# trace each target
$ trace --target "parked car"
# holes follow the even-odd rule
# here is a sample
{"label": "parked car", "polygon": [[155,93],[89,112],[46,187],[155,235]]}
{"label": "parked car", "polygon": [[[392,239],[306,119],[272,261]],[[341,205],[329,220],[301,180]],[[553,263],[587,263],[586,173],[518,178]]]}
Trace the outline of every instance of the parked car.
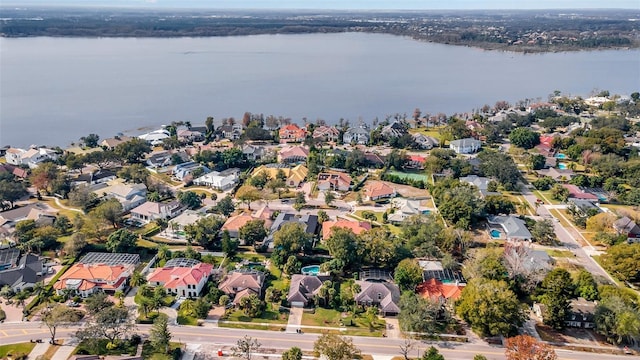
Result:
{"label": "parked car", "polygon": [[78,307],[81,305],[74,301],[69,301],[67,304],[68,307]]}

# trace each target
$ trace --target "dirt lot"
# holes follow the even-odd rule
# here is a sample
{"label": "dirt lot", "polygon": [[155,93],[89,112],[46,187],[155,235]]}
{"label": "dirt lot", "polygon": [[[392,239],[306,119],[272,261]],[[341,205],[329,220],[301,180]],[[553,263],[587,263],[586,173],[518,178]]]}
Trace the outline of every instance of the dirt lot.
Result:
{"label": "dirt lot", "polygon": [[429,191],[426,189],[419,189],[411,186],[392,183],[391,182],[383,181],[386,184],[392,187],[403,197],[429,197]]}

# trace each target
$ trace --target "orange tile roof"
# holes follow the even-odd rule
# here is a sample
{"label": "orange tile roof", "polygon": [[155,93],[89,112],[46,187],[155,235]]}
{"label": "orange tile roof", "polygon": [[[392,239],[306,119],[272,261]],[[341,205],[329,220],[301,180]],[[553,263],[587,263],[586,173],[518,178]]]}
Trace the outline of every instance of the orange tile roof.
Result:
{"label": "orange tile roof", "polygon": [[365,195],[371,198],[383,196],[389,196],[395,193],[395,190],[390,186],[382,182],[376,181],[377,182],[372,182],[368,184],[365,188]]}
{"label": "orange tile roof", "polygon": [[205,263],[200,263],[191,268],[185,267],[156,268],[146,279],[150,282],[157,282],[167,289],[176,289],[179,287],[183,287],[187,285],[198,285],[203,278],[208,278],[212,272],[213,266]]}
{"label": "orange tile roof", "polygon": [[[81,280],[78,290],[87,290],[97,286],[104,289],[117,289],[128,276],[128,270],[131,270],[132,265],[118,265],[112,266],[101,264],[81,264],[79,263],[72,266],[68,271],[64,273],[54,285],[54,289],[63,289],[67,287],[66,280]],[[108,284],[112,282],[114,284]]]}
{"label": "orange tile roof", "polygon": [[371,230],[371,225],[367,222],[361,221],[363,222],[344,220],[340,220],[334,221],[326,221],[322,223],[323,239],[326,240],[331,236],[333,232],[333,228],[341,228],[350,229],[353,233],[357,235],[365,231]]}
{"label": "orange tile roof", "polygon": [[233,216],[227,219],[221,229],[222,231],[226,230],[231,231],[237,231],[251,220],[255,220],[253,216],[245,214],[241,214],[239,215]]}
{"label": "orange tile roof", "polygon": [[432,278],[418,285],[416,291],[420,296],[426,299],[436,300],[440,298],[457,300],[461,295],[461,293],[464,288],[464,286],[453,284],[445,284],[436,279]]}

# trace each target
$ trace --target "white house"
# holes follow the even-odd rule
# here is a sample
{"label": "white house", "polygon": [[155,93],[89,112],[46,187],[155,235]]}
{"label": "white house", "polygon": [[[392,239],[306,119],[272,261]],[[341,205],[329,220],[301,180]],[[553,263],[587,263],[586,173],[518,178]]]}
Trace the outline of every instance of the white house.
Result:
{"label": "white house", "polygon": [[147,187],[143,184],[125,184],[122,182],[117,180],[109,183],[111,185],[95,190],[94,193],[99,196],[103,196],[109,198],[115,198],[121,203],[124,211],[128,211],[145,202],[146,201]]}
{"label": "white house", "polygon": [[211,264],[202,263],[194,259],[176,258],[168,261],[163,268],[157,268],[146,278],[150,286],[163,286],[168,293],[181,297],[187,297],[194,298],[198,296],[204,287],[212,272],[213,268]]}
{"label": "white house", "polygon": [[233,188],[237,183],[239,179],[240,170],[237,168],[232,168],[219,172],[215,171],[204,175],[194,180],[193,182],[195,185],[206,186],[214,188],[214,189],[224,191]]}
{"label": "white house", "polygon": [[343,138],[343,143],[348,144],[354,143],[360,145],[366,145],[369,141],[370,136],[368,128],[367,129],[364,125],[359,127],[351,127],[344,133]]}
{"label": "white house", "polygon": [[156,146],[162,144],[163,140],[170,137],[170,135],[168,131],[164,129],[159,129],[161,130],[156,130],[139,136],[137,137],[148,142],[152,145]]}
{"label": "white house", "polygon": [[174,201],[170,203],[160,203],[148,201],[131,210],[131,217],[141,222],[146,223],[159,219],[171,219],[179,215],[185,208],[181,205],[179,201]]}
{"label": "white house", "polygon": [[41,163],[48,160],[54,161],[58,159],[59,155],[53,150],[45,148],[31,148],[27,150],[16,148],[10,148],[6,150],[5,158],[7,163],[15,165],[26,165],[33,169],[35,168]]}
{"label": "white house", "polygon": [[466,138],[464,139],[454,140],[450,142],[450,149],[454,150],[457,154],[469,154],[474,153],[480,150],[481,146],[481,141],[471,138]]}

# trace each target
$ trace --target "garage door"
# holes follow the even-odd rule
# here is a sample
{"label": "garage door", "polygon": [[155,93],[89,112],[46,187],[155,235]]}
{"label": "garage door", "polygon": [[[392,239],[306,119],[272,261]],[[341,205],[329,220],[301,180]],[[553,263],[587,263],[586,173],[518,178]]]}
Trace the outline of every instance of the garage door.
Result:
{"label": "garage door", "polygon": [[298,308],[304,307],[304,303],[299,301],[295,301],[291,303],[291,306],[294,307],[300,307]]}

